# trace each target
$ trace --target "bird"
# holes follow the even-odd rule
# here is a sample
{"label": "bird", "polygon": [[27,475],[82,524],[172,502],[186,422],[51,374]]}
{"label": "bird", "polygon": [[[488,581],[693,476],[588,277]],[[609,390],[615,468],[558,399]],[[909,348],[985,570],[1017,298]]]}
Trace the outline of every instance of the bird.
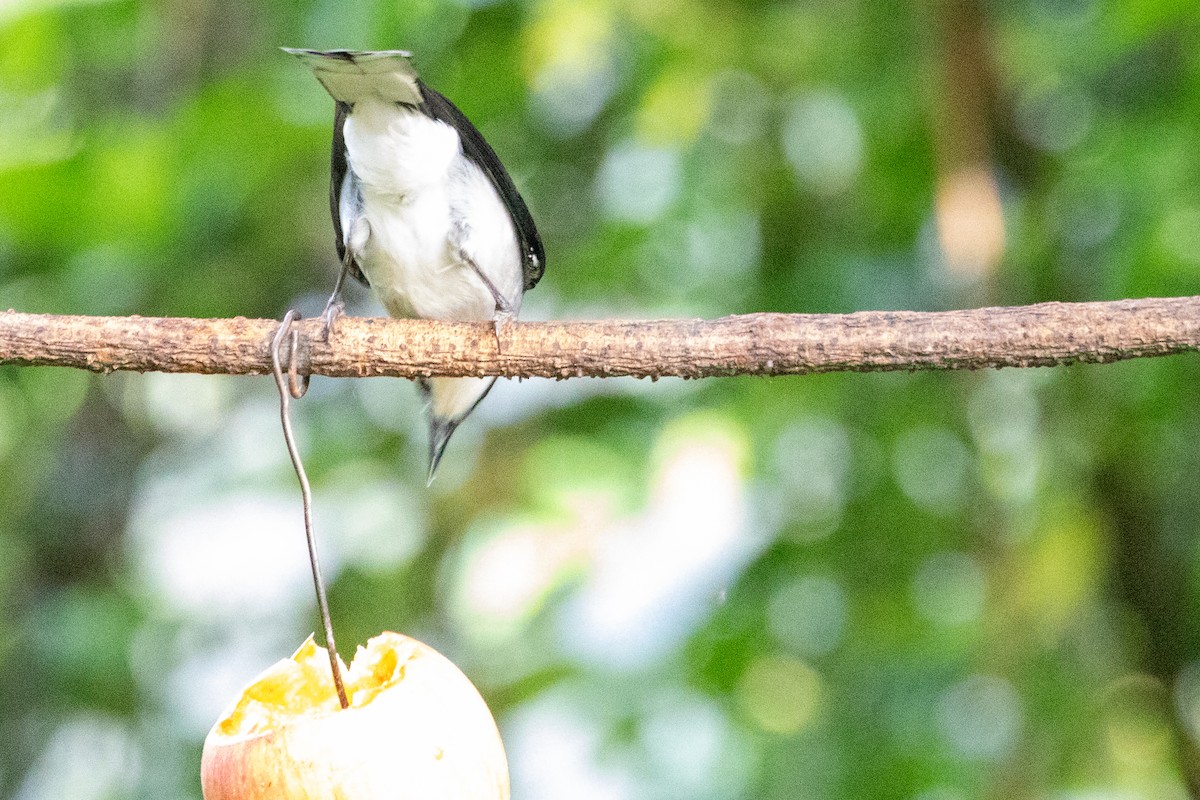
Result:
{"label": "bird", "polygon": [[[337,252],[343,266],[324,314],[327,335],[340,311],[342,286],[347,274],[370,287],[391,317],[493,322],[499,346],[502,332],[518,315],[525,291],[535,288],[545,269],[545,251],[531,212],[496,153],[462,111],[418,76],[409,51],[323,50],[282,48],[306,64],[335,101],[331,164],[330,204]],[[428,483],[432,481],[452,434],[488,393],[497,378],[418,378],[418,386],[426,402],[429,421]]]}

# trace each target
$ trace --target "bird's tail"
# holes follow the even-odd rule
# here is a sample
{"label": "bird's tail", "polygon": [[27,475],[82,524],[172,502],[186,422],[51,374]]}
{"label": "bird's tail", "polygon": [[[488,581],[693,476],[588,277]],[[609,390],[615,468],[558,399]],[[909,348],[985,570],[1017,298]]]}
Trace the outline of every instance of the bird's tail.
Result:
{"label": "bird's tail", "polygon": [[419,105],[423,100],[417,74],[410,61],[410,53],[406,51],[365,51],[335,50],[325,51],[291,48],[281,48],[286,52],[296,56],[311,68],[318,79],[336,101],[353,104],[362,99],[371,98],[389,102]]}
{"label": "bird's tail", "polygon": [[431,378],[418,380],[418,384],[428,404],[430,434],[428,483],[432,483],[436,471],[450,438],[458,426],[475,408],[483,399],[494,385],[496,377],[484,378]]}

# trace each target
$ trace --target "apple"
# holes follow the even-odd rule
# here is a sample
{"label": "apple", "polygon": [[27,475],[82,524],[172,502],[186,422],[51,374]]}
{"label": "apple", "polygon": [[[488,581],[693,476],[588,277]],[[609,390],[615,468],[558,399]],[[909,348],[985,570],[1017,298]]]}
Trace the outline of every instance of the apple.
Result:
{"label": "apple", "polygon": [[487,705],[469,679],[448,659],[417,640],[386,631],[359,648],[349,668],[342,669],[349,707],[342,710],[334,688],[327,651],[309,638],[292,657],[276,663],[250,684],[212,728],[205,741],[201,766],[201,780],[204,800],[508,800],[510,793],[507,763],[499,733]]}

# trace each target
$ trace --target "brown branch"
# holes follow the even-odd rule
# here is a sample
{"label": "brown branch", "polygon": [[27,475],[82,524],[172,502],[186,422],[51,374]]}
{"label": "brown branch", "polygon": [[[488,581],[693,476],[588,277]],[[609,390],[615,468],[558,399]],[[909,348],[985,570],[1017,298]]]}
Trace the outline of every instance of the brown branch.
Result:
{"label": "brown branch", "polygon": [[[343,317],[330,344],[319,341],[320,321],[301,322],[300,370],[330,376],[492,375],[560,378],[589,376],[686,377],[805,374],[818,372],[1048,366],[1081,362],[1098,363],[1200,350],[1200,296],[1072,304],[1058,303],[944,312],[861,312],[843,315],[751,314],[708,321],[686,320],[516,323],[506,335],[500,352],[491,325]],[[274,320],[55,316],[0,312],[0,364],[68,366],[103,372],[119,370],[230,374],[264,374],[270,371],[269,342],[278,324]]]}

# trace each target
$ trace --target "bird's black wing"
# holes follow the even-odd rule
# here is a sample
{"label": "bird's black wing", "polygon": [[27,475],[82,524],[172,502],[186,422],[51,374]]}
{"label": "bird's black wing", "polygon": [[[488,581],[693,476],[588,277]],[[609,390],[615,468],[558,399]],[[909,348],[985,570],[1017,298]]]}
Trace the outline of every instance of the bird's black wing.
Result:
{"label": "bird's black wing", "polygon": [[[345,262],[345,246],[340,209],[340,197],[343,183],[349,169],[343,131],[346,118],[351,108],[349,104],[342,102],[335,102],[335,115],[331,159],[330,205],[335,235],[335,244],[340,262]],[[349,266],[350,274],[364,284],[369,285],[368,281],[357,264],[352,261]]]}
{"label": "bird's black wing", "polygon": [[450,125],[458,132],[465,155],[483,170],[498,192],[514,223],[521,252],[525,290],[534,288],[542,276],[545,268],[544,248],[531,213],[496,153],[466,116],[448,99],[418,80],[424,101],[422,110],[433,118]]}

